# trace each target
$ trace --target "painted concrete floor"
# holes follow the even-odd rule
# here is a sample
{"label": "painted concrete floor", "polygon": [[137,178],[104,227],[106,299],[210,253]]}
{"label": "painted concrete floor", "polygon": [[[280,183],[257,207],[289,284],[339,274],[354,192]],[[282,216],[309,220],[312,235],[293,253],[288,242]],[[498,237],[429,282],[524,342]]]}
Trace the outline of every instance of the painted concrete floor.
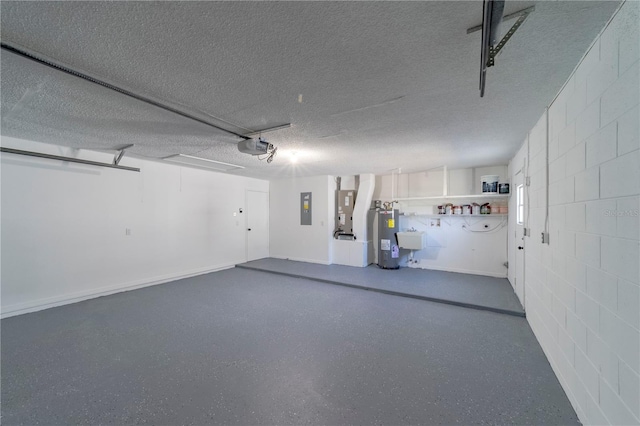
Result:
{"label": "painted concrete floor", "polygon": [[7,424],[227,424],[250,425],[283,424],[396,424],[577,424],[577,418],[525,319],[518,317],[354,289],[256,271],[236,268],[6,319],[1,321],[1,383],[2,423]]}
{"label": "painted concrete floor", "polygon": [[373,265],[363,268],[338,265],[325,265],[271,258],[266,258],[237,265],[237,267],[276,273],[294,277],[302,277],[324,282],[376,291],[380,291],[398,295],[412,296],[438,302],[510,314],[524,317],[524,311],[511,286],[507,279],[467,274],[412,268],[401,268],[397,270],[385,270]]}

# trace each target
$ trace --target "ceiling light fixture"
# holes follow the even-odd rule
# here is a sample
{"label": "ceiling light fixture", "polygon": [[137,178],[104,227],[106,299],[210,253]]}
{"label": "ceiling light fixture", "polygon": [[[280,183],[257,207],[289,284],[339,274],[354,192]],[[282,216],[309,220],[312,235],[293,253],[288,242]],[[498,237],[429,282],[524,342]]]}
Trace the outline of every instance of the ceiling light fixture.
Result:
{"label": "ceiling light fixture", "polygon": [[302,145],[297,145],[292,148],[283,148],[278,151],[278,154],[286,159],[286,162],[293,165],[294,164],[299,165],[302,163],[306,163],[317,161],[321,158],[321,154],[312,150],[305,149]]}
{"label": "ceiling light fixture", "polygon": [[228,171],[238,169],[243,169],[243,166],[197,157],[188,155],[181,154],[177,154],[167,157],[163,158],[163,160],[171,162],[204,168],[219,171]]}

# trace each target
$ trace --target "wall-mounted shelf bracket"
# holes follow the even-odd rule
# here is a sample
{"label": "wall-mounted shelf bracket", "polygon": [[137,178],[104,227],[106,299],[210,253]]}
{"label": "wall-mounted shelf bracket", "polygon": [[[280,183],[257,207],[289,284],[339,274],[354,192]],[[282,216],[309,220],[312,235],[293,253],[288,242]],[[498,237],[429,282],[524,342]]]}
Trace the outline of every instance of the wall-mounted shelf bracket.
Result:
{"label": "wall-mounted shelf bracket", "polygon": [[118,151],[114,157],[113,164],[117,166],[124,155],[125,154],[125,150],[134,146],[133,144],[128,144],[118,149]]}
{"label": "wall-mounted shelf bracket", "polygon": [[495,58],[499,53],[504,46],[522,24],[528,16],[530,12],[526,12],[522,11],[523,13],[521,14],[513,25],[496,46],[490,48],[488,61],[487,63],[487,67],[494,66]]}
{"label": "wall-mounted shelf bracket", "polygon": [[[512,19],[517,18],[516,22],[512,26],[496,46],[490,48],[486,66],[489,67],[494,65],[495,58],[499,53],[500,51],[526,19],[535,9],[535,6],[532,6],[507,15],[502,18],[502,22]],[[467,34],[469,34],[482,30],[482,24],[474,27],[467,29]]]}

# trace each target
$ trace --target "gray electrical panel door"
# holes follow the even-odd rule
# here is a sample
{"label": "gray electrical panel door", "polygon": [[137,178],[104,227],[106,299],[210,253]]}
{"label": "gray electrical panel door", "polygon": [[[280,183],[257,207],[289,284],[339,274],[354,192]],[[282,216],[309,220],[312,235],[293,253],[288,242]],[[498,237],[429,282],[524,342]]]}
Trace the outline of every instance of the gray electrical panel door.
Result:
{"label": "gray electrical panel door", "polygon": [[300,225],[312,225],[312,192],[304,192],[300,194],[300,204],[301,220]]}

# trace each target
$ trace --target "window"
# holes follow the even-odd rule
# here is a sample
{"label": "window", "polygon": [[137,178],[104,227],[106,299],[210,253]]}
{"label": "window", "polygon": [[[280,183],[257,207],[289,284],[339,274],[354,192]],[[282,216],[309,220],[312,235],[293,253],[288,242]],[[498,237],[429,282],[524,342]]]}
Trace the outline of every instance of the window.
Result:
{"label": "window", "polygon": [[516,209],[517,215],[516,219],[518,225],[524,225],[524,188],[522,184],[517,186],[516,197],[516,205],[517,211]]}

